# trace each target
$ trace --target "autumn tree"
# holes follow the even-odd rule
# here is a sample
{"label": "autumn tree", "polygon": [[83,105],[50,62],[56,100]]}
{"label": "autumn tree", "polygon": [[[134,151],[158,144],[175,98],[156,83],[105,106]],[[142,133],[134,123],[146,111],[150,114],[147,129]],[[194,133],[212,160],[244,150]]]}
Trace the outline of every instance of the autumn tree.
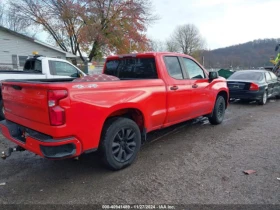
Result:
{"label": "autumn tree", "polygon": [[127,53],[131,47],[132,50],[142,51],[148,48],[148,40],[145,35],[146,27],[157,18],[151,14],[151,0],[18,0],[16,1],[10,1],[11,7],[15,8],[19,17],[28,18],[35,24],[42,26],[45,31],[53,38],[58,46],[63,50],[78,55],[84,60],[83,53],[86,53],[89,60],[110,52],[121,53]]}
{"label": "autumn tree", "polygon": [[203,38],[202,38],[198,29],[195,25],[191,24],[187,24],[185,25],[181,25],[176,28],[171,37],[170,42],[173,43],[173,47],[181,51],[182,53],[194,56],[194,55],[198,56],[199,52],[203,49],[205,44]]}

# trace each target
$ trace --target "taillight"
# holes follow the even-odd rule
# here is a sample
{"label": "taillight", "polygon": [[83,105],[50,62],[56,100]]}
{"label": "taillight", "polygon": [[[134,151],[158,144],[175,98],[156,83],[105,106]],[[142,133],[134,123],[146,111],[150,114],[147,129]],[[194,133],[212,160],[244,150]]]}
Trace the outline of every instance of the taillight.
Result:
{"label": "taillight", "polygon": [[68,93],[66,90],[49,90],[48,93],[48,104],[49,110],[50,124],[53,126],[57,126],[65,124],[66,119],[65,118],[65,110],[61,107],[59,105],[59,101],[67,97]]}
{"label": "taillight", "polygon": [[259,90],[259,86],[257,84],[253,83],[251,83],[250,88],[250,90],[254,91],[258,91]]}

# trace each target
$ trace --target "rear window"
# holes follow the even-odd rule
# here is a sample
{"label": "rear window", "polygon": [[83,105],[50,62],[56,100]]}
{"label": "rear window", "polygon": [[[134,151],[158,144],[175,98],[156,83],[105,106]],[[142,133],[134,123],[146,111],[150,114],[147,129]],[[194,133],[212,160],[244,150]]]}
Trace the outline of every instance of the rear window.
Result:
{"label": "rear window", "polygon": [[236,72],[229,77],[228,79],[245,80],[247,80],[260,81],[264,79],[263,74],[264,73],[258,72],[253,72],[247,71],[249,72]]}
{"label": "rear window", "polygon": [[42,64],[40,60],[34,59],[29,59],[31,60],[27,60],[24,66],[23,72],[24,71],[36,71],[38,73],[42,73]]}
{"label": "rear window", "polygon": [[124,58],[122,59],[114,60],[110,60],[106,62],[104,73],[108,75],[111,75],[119,78],[120,79],[132,79],[130,80],[137,79],[157,79],[158,77],[156,69],[155,60],[154,58]]}

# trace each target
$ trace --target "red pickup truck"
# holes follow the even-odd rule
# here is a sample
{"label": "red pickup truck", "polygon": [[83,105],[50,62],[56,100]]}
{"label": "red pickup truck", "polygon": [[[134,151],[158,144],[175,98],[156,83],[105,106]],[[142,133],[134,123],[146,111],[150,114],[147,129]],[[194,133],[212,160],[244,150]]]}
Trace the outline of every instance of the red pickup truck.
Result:
{"label": "red pickup truck", "polygon": [[[22,80],[10,80],[2,83],[2,94],[4,102],[6,120],[0,122],[0,127],[4,136],[18,145],[21,149],[25,149],[49,159],[60,159],[77,157],[84,153],[96,151],[101,151],[105,163],[113,170],[121,169],[129,165],[134,161],[142,143],[146,138],[146,134],[154,130],[160,129],[201,116],[207,116],[211,124],[220,124],[224,118],[225,111],[228,105],[229,94],[226,81],[215,72],[208,72],[195,60],[191,57],[183,54],[171,53],[156,53],[152,52],[107,57],[103,72],[104,77],[98,80],[77,81],[72,79]],[[117,78],[117,80],[107,80],[106,76]]]}

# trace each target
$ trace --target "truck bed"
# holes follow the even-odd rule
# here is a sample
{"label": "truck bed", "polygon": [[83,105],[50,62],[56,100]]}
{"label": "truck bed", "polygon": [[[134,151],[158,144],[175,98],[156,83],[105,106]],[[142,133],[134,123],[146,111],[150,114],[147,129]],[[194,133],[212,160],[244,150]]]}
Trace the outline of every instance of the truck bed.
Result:
{"label": "truck bed", "polygon": [[8,79],[4,81],[9,82],[14,82],[31,83],[56,83],[61,82],[59,83],[64,82],[71,82],[75,79],[77,78],[54,78],[52,79]]}

